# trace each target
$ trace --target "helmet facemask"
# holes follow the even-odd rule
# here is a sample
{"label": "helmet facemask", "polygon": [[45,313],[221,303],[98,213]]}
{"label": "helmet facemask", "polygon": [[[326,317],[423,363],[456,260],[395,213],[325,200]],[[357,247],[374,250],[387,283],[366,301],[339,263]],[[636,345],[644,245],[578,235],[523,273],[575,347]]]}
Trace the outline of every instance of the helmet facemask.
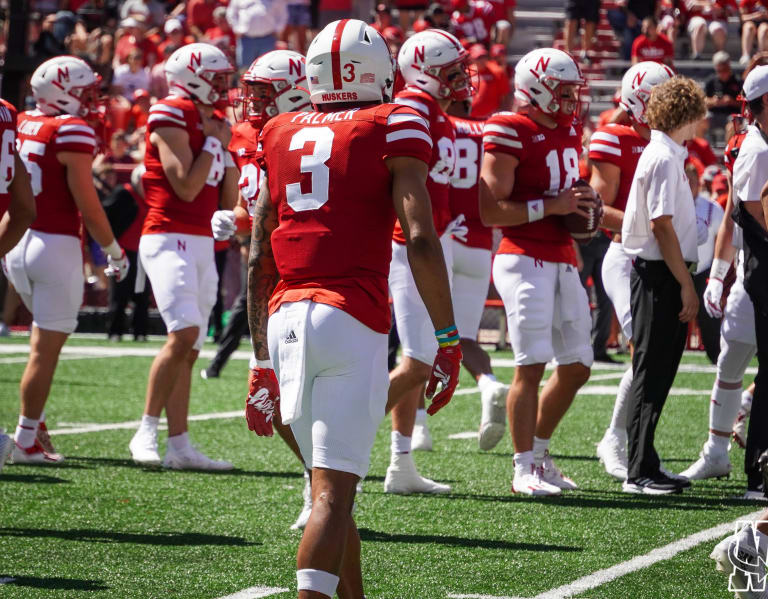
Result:
{"label": "helmet facemask", "polygon": [[101,91],[101,77],[95,73],[96,80],[92,83],[85,86],[72,88],[68,93],[79,102],[78,116],[87,120],[96,120],[102,117],[100,109],[105,103],[106,98]]}
{"label": "helmet facemask", "polygon": [[581,92],[585,85],[583,80],[563,80],[549,76],[539,77],[539,82],[550,94],[549,103],[545,105],[535,97],[531,98],[532,103],[543,112],[553,118],[559,126],[569,127],[581,113]]}
{"label": "helmet facemask", "polygon": [[472,79],[469,68],[466,55],[448,64],[426,68],[424,74],[439,81],[440,86],[438,90],[439,99],[450,99],[454,101],[459,101],[467,99],[471,97],[474,91],[472,83]]}

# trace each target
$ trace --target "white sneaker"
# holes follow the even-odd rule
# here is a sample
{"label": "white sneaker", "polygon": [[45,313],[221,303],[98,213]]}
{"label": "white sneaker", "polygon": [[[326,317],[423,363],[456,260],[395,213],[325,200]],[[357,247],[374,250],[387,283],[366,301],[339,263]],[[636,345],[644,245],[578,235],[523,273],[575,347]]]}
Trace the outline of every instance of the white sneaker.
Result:
{"label": "white sneaker", "polygon": [[129,449],[134,462],[141,465],[151,465],[158,466],[162,463],[158,450],[158,445],[157,430],[152,431],[148,429],[139,428],[129,444]]}
{"label": "white sneaker", "polygon": [[740,407],[732,429],[732,437],[735,443],[739,445],[742,449],[746,449],[747,427],[749,412]]}
{"label": "white sneaker", "polygon": [[312,499],[310,478],[307,472],[305,470],[304,477],[305,481],[304,488],[302,493],[303,497],[303,507],[296,521],[290,527],[291,530],[302,530],[305,528],[310,516],[312,507]]}
{"label": "white sneaker", "polygon": [[512,492],[524,494],[532,496],[554,496],[562,494],[560,488],[543,480],[542,475],[542,469],[530,464],[530,471],[527,472],[522,468],[515,467],[515,473],[512,485]]}
{"label": "white sneaker", "polygon": [[700,458],[679,475],[690,480],[702,480],[712,478],[719,478],[728,477],[731,471],[732,466],[727,453],[717,454],[713,452],[708,452],[706,446],[700,453]]}
{"label": "white sneaker", "polygon": [[602,440],[597,444],[596,452],[600,462],[604,467],[606,472],[613,477],[623,481],[627,479],[628,461],[626,451],[626,431],[618,432],[614,429],[607,429]]}
{"label": "white sneaker", "polygon": [[412,435],[412,446],[411,444],[412,451],[432,451],[433,447],[431,434],[426,423],[420,424],[416,423],[414,427]]}
{"label": "white sneaker", "polygon": [[[738,533],[725,538],[715,546],[709,557],[715,561],[717,571],[729,575],[728,589],[735,592],[736,596],[742,599],[768,599],[768,591],[763,590],[766,573],[766,565],[764,559],[766,552],[766,547],[758,540],[759,548],[755,548],[755,537],[751,526],[747,526]],[[740,564],[744,568],[735,568],[735,563]]]}
{"label": "white sneaker", "polygon": [[417,471],[412,454],[394,454],[387,470],[384,483],[384,493],[400,494],[423,493],[440,494],[449,493],[451,489],[450,485],[438,483],[423,477]]}
{"label": "white sneaker", "polygon": [[5,434],[0,432],[0,473],[2,470],[4,465],[8,459],[15,445],[13,439],[9,436]]}
{"label": "white sneaker", "polygon": [[195,448],[191,444],[181,450],[174,450],[170,443],[169,443],[162,463],[164,467],[173,469],[182,470],[188,469],[193,470],[204,470],[215,471],[232,470],[234,466],[230,462],[222,460],[213,460]]}
{"label": "white sneaker", "polygon": [[500,382],[496,382],[487,387],[481,394],[481,402],[482,410],[478,441],[480,450],[487,451],[493,449],[503,437],[506,429],[506,399],[508,387]]}
{"label": "white sneaker", "polygon": [[56,454],[48,454],[36,439],[34,444],[27,448],[23,448],[14,442],[11,454],[11,461],[15,464],[42,465],[50,465],[62,462],[64,458]]}
{"label": "white sneaker", "polygon": [[543,481],[560,489],[569,490],[573,490],[578,488],[575,482],[571,479],[563,474],[555,464],[547,449],[543,461],[540,467],[540,475]]}

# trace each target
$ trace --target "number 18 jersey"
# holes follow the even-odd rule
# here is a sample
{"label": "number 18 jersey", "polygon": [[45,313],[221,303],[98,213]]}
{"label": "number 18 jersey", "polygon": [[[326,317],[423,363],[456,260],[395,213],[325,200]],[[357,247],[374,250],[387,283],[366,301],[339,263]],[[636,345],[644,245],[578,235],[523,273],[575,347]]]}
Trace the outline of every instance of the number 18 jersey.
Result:
{"label": "number 18 jersey", "polygon": [[340,308],[376,332],[389,332],[388,278],[395,214],[391,190],[393,180],[384,160],[396,157],[413,157],[429,164],[433,151],[426,120],[409,107],[384,104],[378,106],[327,113],[288,113],[276,116],[265,125],[260,138],[261,149],[255,158],[264,171],[272,202],[276,206],[279,223],[271,238],[274,256],[281,279],[270,301],[270,314],[283,303],[308,299]]}

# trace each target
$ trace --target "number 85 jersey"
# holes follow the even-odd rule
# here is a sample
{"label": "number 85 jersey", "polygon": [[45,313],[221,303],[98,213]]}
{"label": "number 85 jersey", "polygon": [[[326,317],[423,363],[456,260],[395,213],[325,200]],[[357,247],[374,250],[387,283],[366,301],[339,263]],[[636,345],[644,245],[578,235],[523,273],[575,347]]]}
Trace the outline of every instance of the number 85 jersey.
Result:
{"label": "number 85 jersey", "polygon": [[426,120],[409,107],[389,104],[330,113],[287,113],[274,117],[265,125],[260,138],[261,149],[255,158],[264,171],[271,198],[277,210],[278,224],[271,237],[273,253],[281,279],[270,301],[270,314],[283,303],[307,299],[343,310],[373,330],[385,334],[389,332],[388,278],[391,255],[391,241],[396,218],[392,196],[392,176],[385,162],[388,158],[413,157],[429,165],[432,154],[432,144]]}
{"label": "number 85 jersey", "polygon": [[[524,202],[556,196],[562,191],[571,187],[579,178],[579,158],[582,151],[581,128],[578,124],[568,127],[559,126],[555,129],[549,129],[533,121],[526,114],[504,112],[498,113],[487,120],[483,132],[484,151],[512,155],[518,159],[513,188],[508,200],[514,202]],[[552,215],[536,221],[516,226],[502,228],[503,237],[498,253],[522,254],[542,261],[577,264],[571,236],[558,215]]]}

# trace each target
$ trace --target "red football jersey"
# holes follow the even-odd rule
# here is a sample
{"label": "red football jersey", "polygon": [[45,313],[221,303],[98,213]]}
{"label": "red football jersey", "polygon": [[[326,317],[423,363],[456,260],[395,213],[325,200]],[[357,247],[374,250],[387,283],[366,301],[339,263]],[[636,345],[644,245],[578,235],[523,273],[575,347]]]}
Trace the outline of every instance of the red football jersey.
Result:
{"label": "red football jersey", "polygon": [[473,39],[482,44],[488,44],[490,40],[491,29],[496,21],[494,6],[484,0],[475,0],[470,2],[470,9],[467,14],[455,10],[451,16],[451,24],[457,37]]}
{"label": "red football jersey", "polygon": [[516,8],[516,0],[489,0],[489,2],[493,7],[494,12],[493,17],[493,21],[508,20],[508,10]]}
{"label": "red football jersey", "polygon": [[609,124],[594,132],[590,140],[588,158],[594,162],[605,162],[617,166],[620,170],[620,177],[619,186],[612,206],[618,210],[624,211],[638,161],[644,149],[649,144],[632,126]]}
{"label": "red football jersey", "polygon": [[279,224],[271,237],[274,256],[281,279],[270,301],[270,312],[277,310],[282,303],[308,299],[340,308],[376,332],[387,333],[390,327],[390,311],[388,303],[388,282],[392,232],[396,218],[391,193],[392,180],[385,159],[405,155],[429,163],[432,155],[432,144],[425,120],[409,107],[385,104],[367,108],[328,113],[286,113],[273,118],[265,125],[261,135],[257,162],[266,173],[271,198],[277,209]]}
{"label": "red football jersey", "polygon": [[[150,134],[160,128],[177,128],[185,130],[189,136],[189,145],[195,159],[200,155],[205,140],[200,115],[194,103],[189,99],[171,95],[155,103],[150,109],[150,115],[147,123],[145,161],[146,171],[142,178],[146,200],[149,210],[144,223],[142,234],[167,233],[181,233],[212,237],[211,219],[218,206],[220,193],[219,186],[224,176],[225,164],[223,151],[214,157],[206,183],[196,198],[191,202],[183,201],[176,195],[166,177],[160,161],[158,149],[150,143]],[[223,119],[221,113],[215,112],[213,117]]]}
{"label": "red football jersey", "polygon": [[468,230],[466,243],[453,237],[458,241],[470,247],[490,250],[492,246],[492,229],[483,225],[479,213],[479,172],[482,161],[482,141],[483,121],[466,119],[450,116],[450,120],[454,126],[456,135],[455,148],[456,157],[454,174],[451,180],[450,201],[452,219],[463,213]]}
{"label": "red football jersey", "polygon": [[[432,155],[429,164],[429,171],[427,186],[431,199],[434,222],[438,235],[442,235],[451,219],[450,204],[450,179],[454,169],[455,155],[454,145],[455,133],[447,114],[442,110],[436,100],[427,93],[413,87],[407,87],[395,97],[395,103],[413,108],[427,121],[432,144]],[[404,244],[405,240],[399,221],[395,227],[393,238],[396,243]]]}
{"label": "red football jersey", "polygon": [[47,116],[37,110],[19,113],[17,150],[29,173],[37,210],[37,217],[30,228],[42,232],[67,235],[79,237],[80,225],[80,215],[67,181],[66,167],[57,159],[58,152],[72,152],[83,153],[93,156],[97,146],[94,129],[82,119],[71,115]]}
{"label": "red football jersey", "polygon": [[641,61],[652,61],[660,63],[666,63],[671,62],[674,58],[674,47],[670,40],[662,34],[659,34],[656,40],[652,41],[642,34],[633,41],[631,52],[631,57],[636,57]]}
{"label": "red football jersey", "polygon": [[747,132],[745,131],[744,132],[735,134],[728,140],[723,156],[723,161],[727,169],[733,174],[733,168],[735,161],[738,156],[739,151]]}
{"label": "red football jersey", "polygon": [[16,143],[17,112],[14,106],[0,98],[0,219],[4,215],[7,210],[10,203],[10,196],[9,187],[13,180],[15,173],[15,167],[14,152]]}
{"label": "red football jersey", "polygon": [[229,144],[228,149],[241,174],[238,183],[240,195],[246,203],[248,213],[252,215],[260,186],[261,170],[255,161],[259,135],[261,130],[253,126],[248,122],[241,122],[234,125],[232,129],[232,137]]}
{"label": "red football jersey", "polygon": [[[524,114],[519,113],[501,112],[491,117],[486,123],[483,134],[484,151],[509,154],[517,158],[519,162],[515,172],[515,178],[509,201],[522,202],[554,196],[571,187],[579,178],[579,158],[582,151],[581,140],[581,128],[579,124],[551,129],[541,126]],[[577,264],[571,236],[558,215],[551,215],[540,220],[502,229],[503,237],[498,253],[523,254],[544,261]]]}

